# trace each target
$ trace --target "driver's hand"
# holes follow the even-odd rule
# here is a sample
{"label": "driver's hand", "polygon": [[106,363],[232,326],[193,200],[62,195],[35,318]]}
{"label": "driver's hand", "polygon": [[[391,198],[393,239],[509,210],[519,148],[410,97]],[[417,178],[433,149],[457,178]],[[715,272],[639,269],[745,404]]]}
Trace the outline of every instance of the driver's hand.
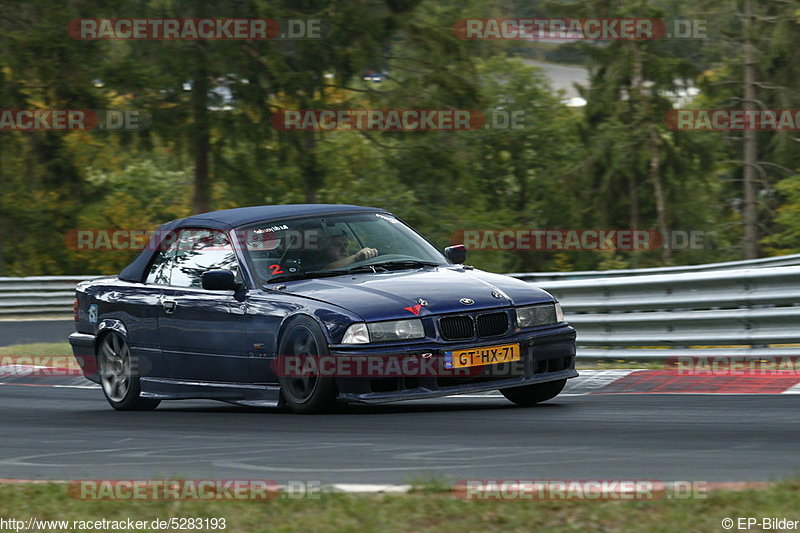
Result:
{"label": "driver's hand", "polygon": [[355,257],[356,261],[366,260],[378,256],[378,250],[374,248],[368,248],[368,247],[360,250],[355,254],[356,258]]}

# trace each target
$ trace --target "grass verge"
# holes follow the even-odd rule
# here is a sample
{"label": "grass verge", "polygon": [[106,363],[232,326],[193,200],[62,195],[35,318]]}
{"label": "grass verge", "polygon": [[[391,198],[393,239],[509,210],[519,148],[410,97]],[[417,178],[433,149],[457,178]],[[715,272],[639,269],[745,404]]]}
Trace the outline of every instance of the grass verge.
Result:
{"label": "grass verge", "polygon": [[79,371],[80,367],[72,354],[72,349],[69,343],[34,343],[0,347],[0,365],[15,364],[32,365],[63,368]]}
{"label": "grass verge", "polygon": [[[71,499],[64,484],[0,484],[0,517],[24,520],[34,517],[44,520],[68,520],[68,527],[52,528],[61,531],[82,531],[72,523],[83,520],[168,520],[173,517],[200,518],[225,518],[225,532],[375,532],[411,531],[420,532],[462,533],[466,531],[629,532],[721,532],[723,519],[756,518],[784,518],[800,521],[800,479],[775,483],[767,488],[736,491],[717,490],[709,493],[706,499],[629,502],[550,501],[546,502],[519,501],[493,502],[463,501],[446,492],[419,489],[407,494],[356,495],[323,493],[318,499],[278,499],[260,502],[230,501],[200,502],[152,502],[86,501]],[[156,531],[150,527],[137,531]]]}
{"label": "grass verge", "polygon": [[16,355],[23,356],[60,356],[72,354],[72,348],[67,341],[62,343],[41,343],[23,344],[0,347],[0,356],[12,356]]}

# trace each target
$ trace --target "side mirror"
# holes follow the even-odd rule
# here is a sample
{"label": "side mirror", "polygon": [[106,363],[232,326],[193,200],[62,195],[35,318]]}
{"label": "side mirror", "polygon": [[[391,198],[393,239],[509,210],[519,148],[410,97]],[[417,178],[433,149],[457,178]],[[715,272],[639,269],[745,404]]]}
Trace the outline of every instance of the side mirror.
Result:
{"label": "side mirror", "polygon": [[445,248],[444,253],[445,257],[453,264],[462,264],[466,261],[467,253],[465,246],[463,244],[459,244]]}
{"label": "side mirror", "polygon": [[211,270],[202,273],[202,288],[208,290],[235,290],[240,286],[235,280],[235,274],[230,270]]}

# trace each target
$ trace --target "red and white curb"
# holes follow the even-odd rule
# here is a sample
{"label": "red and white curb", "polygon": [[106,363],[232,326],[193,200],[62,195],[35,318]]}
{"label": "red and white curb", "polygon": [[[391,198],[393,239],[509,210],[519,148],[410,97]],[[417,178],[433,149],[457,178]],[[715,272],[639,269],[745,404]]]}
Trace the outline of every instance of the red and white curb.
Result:
{"label": "red and white curb", "polygon": [[[649,369],[611,369],[607,370],[579,370],[580,376],[569,380],[564,390],[558,397],[607,394],[800,394],[800,373],[792,371],[718,372],[689,371],[676,369],[653,370]],[[453,396],[478,398],[502,397],[501,393],[492,391],[488,393]]]}
{"label": "red and white curb", "polygon": [[579,383],[578,387],[590,394],[793,394],[800,393],[800,373],[793,371],[769,370],[757,371],[689,371],[682,369],[644,370],[634,369],[625,374],[619,374],[612,379],[598,387],[588,387]]}
{"label": "red and white curb", "polygon": [[85,379],[81,370],[77,368],[72,368],[25,364],[8,364],[0,366],[0,385],[7,385],[41,387],[84,389],[98,389],[101,387]]}
{"label": "red and white curb", "polygon": [[[572,396],[608,394],[800,394],[800,373],[792,371],[718,372],[689,371],[677,369],[610,369],[606,370],[581,370],[579,377],[569,380],[561,396]],[[90,382],[80,375],[81,370],[33,365],[2,365],[0,369],[0,385],[32,386],[79,389],[99,389],[99,385]],[[450,396],[454,398],[489,398],[502,397],[498,391]]]}

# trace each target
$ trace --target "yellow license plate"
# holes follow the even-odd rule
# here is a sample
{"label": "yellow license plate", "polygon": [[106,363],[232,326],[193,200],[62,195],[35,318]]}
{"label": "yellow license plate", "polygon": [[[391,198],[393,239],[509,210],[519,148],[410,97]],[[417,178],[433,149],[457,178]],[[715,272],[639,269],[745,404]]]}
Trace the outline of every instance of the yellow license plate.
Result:
{"label": "yellow license plate", "polygon": [[521,360],[521,354],[519,344],[509,344],[505,345],[491,346],[445,352],[445,368],[460,368],[502,363]]}

